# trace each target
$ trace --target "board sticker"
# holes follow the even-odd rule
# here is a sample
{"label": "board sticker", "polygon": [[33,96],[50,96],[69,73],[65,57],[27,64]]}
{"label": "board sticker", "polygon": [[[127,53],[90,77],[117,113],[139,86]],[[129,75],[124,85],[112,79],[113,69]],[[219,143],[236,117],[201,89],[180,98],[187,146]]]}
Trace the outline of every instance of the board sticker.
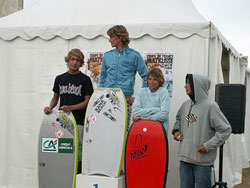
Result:
{"label": "board sticker", "polygon": [[58,139],[56,138],[42,138],[42,152],[47,152],[58,153]]}

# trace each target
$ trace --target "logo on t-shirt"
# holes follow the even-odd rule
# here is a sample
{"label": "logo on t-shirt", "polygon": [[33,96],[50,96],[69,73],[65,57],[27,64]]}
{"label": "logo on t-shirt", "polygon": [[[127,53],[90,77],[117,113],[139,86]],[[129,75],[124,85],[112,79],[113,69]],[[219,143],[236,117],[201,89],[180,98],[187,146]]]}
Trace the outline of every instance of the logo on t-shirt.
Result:
{"label": "logo on t-shirt", "polygon": [[81,91],[82,85],[76,86],[73,84],[69,83],[68,85],[63,86],[59,85],[60,93],[60,95],[65,94],[73,94],[77,96],[81,96]]}

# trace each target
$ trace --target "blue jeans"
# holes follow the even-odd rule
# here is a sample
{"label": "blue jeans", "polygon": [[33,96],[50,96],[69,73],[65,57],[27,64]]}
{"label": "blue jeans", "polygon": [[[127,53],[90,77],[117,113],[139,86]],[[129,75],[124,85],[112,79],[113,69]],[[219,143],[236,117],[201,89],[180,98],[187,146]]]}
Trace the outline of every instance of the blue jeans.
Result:
{"label": "blue jeans", "polygon": [[197,165],[180,161],[180,165],[179,169],[180,175],[180,188],[211,188],[211,166],[205,166]]}

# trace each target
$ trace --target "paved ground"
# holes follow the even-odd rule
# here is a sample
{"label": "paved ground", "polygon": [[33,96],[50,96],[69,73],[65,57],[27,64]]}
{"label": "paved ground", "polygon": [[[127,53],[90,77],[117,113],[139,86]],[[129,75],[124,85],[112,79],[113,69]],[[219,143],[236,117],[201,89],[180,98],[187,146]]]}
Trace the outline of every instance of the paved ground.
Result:
{"label": "paved ground", "polygon": [[243,174],[242,183],[238,185],[234,186],[234,188],[250,188],[250,168],[245,168],[247,169],[243,169]]}

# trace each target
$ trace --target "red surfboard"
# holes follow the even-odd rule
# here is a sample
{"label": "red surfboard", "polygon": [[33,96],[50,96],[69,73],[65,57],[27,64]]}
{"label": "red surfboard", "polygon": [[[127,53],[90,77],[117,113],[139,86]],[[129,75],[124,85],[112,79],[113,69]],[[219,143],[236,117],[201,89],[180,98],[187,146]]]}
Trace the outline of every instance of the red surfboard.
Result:
{"label": "red surfboard", "polygon": [[166,184],[167,173],[168,165],[168,144],[167,140],[166,133],[162,125],[159,121],[139,120],[132,125],[129,131],[126,143],[125,159],[126,187],[129,188],[165,188]]}

